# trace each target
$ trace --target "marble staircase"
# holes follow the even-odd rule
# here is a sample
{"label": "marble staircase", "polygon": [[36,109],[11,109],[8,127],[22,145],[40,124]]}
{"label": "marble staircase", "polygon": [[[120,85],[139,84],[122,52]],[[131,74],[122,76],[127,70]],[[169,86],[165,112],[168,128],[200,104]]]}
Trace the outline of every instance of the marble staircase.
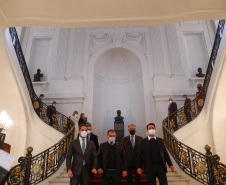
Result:
{"label": "marble staircase", "polygon": [[[170,169],[168,169],[167,177],[168,181],[168,185],[191,185],[188,180],[182,177],[177,171],[173,172],[170,171]],[[54,179],[49,182],[49,185],[69,185],[70,181],[70,180],[67,175],[66,169],[64,168],[58,176]],[[101,185],[101,176],[99,175],[94,175],[91,180],[91,185]],[[145,173],[142,177],[142,185],[147,185],[147,181]],[[122,181],[121,185],[125,185],[125,178],[123,178]],[[135,182],[133,182],[133,184],[135,185]],[[158,182],[157,185],[159,184]]]}

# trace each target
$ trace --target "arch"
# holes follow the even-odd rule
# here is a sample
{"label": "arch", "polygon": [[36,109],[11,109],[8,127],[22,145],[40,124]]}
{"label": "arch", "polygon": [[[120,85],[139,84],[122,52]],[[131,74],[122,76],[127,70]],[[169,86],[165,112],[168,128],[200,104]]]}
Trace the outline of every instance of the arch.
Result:
{"label": "arch", "polygon": [[85,103],[84,108],[87,115],[89,115],[89,120],[92,124],[93,118],[93,105],[94,85],[94,73],[95,65],[99,58],[105,53],[114,48],[116,48],[125,49],[129,51],[137,57],[141,64],[143,79],[144,96],[145,116],[146,123],[150,122],[152,120],[156,120],[155,111],[154,103],[154,100],[152,94],[152,90],[150,86],[150,79],[148,69],[148,65],[147,60],[143,54],[138,50],[131,46],[127,45],[123,45],[120,47],[116,47],[112,44],[110,44],[106,46],[102,48],[101,48],[94,53],[90,59],[88,65],[88,71],[87,88],[87,94]]}

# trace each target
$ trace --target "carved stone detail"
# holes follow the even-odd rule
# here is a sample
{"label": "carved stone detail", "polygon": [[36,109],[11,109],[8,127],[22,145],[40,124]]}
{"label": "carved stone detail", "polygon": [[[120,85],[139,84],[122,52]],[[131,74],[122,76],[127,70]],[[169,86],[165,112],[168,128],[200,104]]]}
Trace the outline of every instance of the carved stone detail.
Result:
{"label": "carved stone detail", "polygon": [[90,35],[90,56],[91,56],[100,48],[108,44],[113,43],[113,42],[112,38],[109,33],[105,33],[107,34],[102,34]]}
{"label": "carved stone detail", "polygon": [[123,37],[123,43],[125,43],[132,46],[137,48],[139,50],[144,54],[146,54],[146,50],[145,35],[144,33],[125,33]]}
{"label": "carved stone detail", "polygon": [[137,49],[142,53],[143,53],[145,56],[146,52],[145,33],[136,32],[130,33],[108,33],[96,34],[90,35],[90,42],[89,46],[90,52],[90,56],[91,56],[99,49],[109,44],[112,44],[114,48],[118,47],[121,47],[126,44],[136,48]]}

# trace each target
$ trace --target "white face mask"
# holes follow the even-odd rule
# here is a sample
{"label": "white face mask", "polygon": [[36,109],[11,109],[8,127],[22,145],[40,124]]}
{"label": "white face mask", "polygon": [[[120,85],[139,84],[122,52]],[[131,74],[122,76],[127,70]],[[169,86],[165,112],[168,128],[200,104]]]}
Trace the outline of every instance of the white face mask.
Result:
{"label": "white face mask", "polygon": [[76,115],[75,113],[75,117],[78,117],[77,113]]}
{"label": "white face mask", "polygon": [[155,136],[155,130],[151,129],[149,130],[148,131],[148,135],[153,136]]}
{"label": "white face mask", "polygon": [[85,138],[87,136],[87,132],[86,131],[82,131],[80,135],[81,135],[82,138]]}
{"label": "white face mask", "polygon": [[115,142],[115,137],[110,137],[108,138],[109,142]]}
{"label": "white face mask", "polygon": [[88,135],[92,133],[91,132],[90,130],[87,130],[87,133]]}
{"label": "white face mask", "polygon": [[169,101],[170,103],[170,104],[174,101]]}

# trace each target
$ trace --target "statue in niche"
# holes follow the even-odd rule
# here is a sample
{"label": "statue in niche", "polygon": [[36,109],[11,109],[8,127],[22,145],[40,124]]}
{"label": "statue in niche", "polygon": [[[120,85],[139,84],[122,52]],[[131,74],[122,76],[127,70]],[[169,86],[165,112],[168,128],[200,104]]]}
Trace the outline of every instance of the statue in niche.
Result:
{"label": "statue in niche", "polygon": [[114,121],[123,121],[124,117],[121,116],[121,111],[119,110],[117,110],[117,117],[113,118],[116,120]]}
{"label": "statue in niche", "polygon": [[206,75],[202,73],[202,68],[199,67],[198,70],[198,74],[195,75],[198,77],[204,77]]}
{"label": "statue in niche", "polygon": [[40,82],[42,77],[43,77],[43,74],[41,74],[41,70],[39,69],[37,69],[37,73],[35,74],[34,75],[34,82]]}

